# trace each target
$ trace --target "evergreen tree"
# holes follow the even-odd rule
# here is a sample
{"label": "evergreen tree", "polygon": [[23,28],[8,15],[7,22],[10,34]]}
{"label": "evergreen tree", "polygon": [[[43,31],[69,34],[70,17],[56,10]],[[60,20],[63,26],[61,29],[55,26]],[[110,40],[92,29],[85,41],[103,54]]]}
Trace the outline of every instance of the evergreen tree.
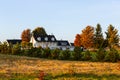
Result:
{"label": "evergreen tree", "polygon": [[108,28],[107,32],[105,32],[106,34],[106,39],[108,43],[108,47],[110,48],[116,45],[118,45],[119,39],[118,30],[116,29],[111,25],[109,25]]}
{"label": "evergreen tree", "polygon": [[103,47],[104,40],[102,32],[102,29],[100,24],[97,24],[97,26],[95,30],[94,39],[94,47],[97,48]]}

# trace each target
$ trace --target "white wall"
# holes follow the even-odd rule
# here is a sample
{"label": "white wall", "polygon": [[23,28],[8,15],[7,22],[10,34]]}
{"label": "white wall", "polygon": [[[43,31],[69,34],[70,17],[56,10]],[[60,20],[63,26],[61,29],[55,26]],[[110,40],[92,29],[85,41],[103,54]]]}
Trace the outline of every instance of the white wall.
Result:
{"label": "white wall", "polygon": [[40,47],[41,46],[43,48],[49,47],[51,49],[55,49],[57,46],[57,42],[34,42],[33,45],[33,47]]}

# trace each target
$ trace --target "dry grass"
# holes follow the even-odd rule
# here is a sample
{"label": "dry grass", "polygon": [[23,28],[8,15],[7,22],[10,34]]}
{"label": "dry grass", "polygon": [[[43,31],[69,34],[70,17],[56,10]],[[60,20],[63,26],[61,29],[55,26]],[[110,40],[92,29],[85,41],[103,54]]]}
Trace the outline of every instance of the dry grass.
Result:
{"label": "dry grass", "polygon": [[50,73],[54,76],[61,73],[66,73],[64,74],[69,73],[91,73],[99,75],[107,74],[109,75],[111,74],[120,75],[120,63],[114,63],[98,62],[90,62],[74,61],[68,61],[52,60],[42,59],[34,58],[24,57],[8,55],[1,55],[0,53],[0,73],[6,73],[4,74],[11,73],[25,73],[29,74],[37,72],[40,70],[44,71],[46,73]]}

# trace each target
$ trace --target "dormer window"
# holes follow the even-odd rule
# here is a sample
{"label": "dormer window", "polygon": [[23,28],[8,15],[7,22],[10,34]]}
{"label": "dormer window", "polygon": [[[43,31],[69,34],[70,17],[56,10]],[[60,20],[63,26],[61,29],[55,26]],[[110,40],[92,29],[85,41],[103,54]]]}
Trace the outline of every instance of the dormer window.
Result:
{"label": "dormer window", "polygon": [[61,42],[61,46],[62,45],[66,46],[68,44],[65,42]]}
{"label": "dormer window", "polygon": [[53,37],[50,39],[53,41],[55,41],[55,38]]}
{"label": "dormer window", "polygon": [[48,41],[48,37],[45,37],[45,41]]}
{"label": "dormer window", "polygon": [[38,37],[37,40],[40,41],[41,41],[41,37]]}

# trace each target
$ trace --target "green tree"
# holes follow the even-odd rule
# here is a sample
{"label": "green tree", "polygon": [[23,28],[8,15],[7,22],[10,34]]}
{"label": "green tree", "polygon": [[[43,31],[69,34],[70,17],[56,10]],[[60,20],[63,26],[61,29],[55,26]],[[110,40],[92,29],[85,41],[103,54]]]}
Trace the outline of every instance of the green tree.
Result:
{"label": "green tree", "polygon": [[21,44],[23,50],[24,49],[31,49],[32,47],[32,43],[23,41]]}
{"label": "green tree", "polygon": [[3,42],[0,46],[0,53],[7,54],[8,54],[9,50],[8,52],[9,48],[7,42]]}
{"label": "green tree", "polygon": [[43,36],[47,35],[47,34],[44,28],[42,27],[38,27],[34,29],[33,32],[32,32],[34,37],[37,36]]}
{"label": "green tree", "polygon": [[111,25],[109,25],[108,28],[107,32],[105,32],[106,34],[106,39],[108,43],[108,47],[110,48],[116,45],[118,45],[119,39],[118,30],[116,29]]}
{"label": "green tree", "polygon": [[82,54],[82,49],[80,47],[76,47],[75,46],[74,51],[72,55],[75,61],[76,60],[81,60],[82,55],[81,52]]}
{"label": "green tree", "polygon": [[19,55],[20,55],[21,51],[21,48],[20,43],[19,45],[18,43],[14,45],[12,49],[12,54]]}
{"label": "green tree", "polygon": [[94,39],[94,47],[97,48],[103,47],[104,40],[102,32],[102,29],[100,24],[97,24],[97,26],[95,30]]}

